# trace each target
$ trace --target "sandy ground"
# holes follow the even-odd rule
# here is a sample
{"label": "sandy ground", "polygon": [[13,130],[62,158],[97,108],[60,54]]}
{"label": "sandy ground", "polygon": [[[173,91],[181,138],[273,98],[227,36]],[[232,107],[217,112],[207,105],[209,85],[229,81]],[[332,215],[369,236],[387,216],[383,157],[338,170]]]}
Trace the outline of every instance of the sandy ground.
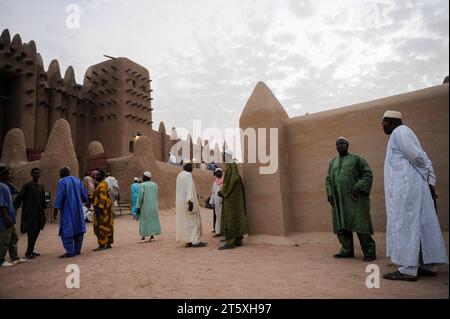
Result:
{"label": "sandy ground", "polygon": [[[89,224],[81,256],[68,259],[60,259],[56,257],[64,252],[57,234],[57,224],[48,224],[40,236],[35,250],[43,255],[24,264],[0,269],[0,298],[218,298],[449,298],[448,275],[448,266],[439,267],[437,277],[420,278],[418,282],[396,282],[380,279],[380,288],[368,289],[365,284],[367,274],[358,243],[355,249],[356,255],[354,259],[336,260],[331,256],[338,251],[339,246],[334,236],[327,233],[299,234],[291,236],[283,245],[271,245],[263,243],[273,239],[262,236],[245,239],[243,248],[231,250],[217,251],[219,240],[212,237],[212,218],[210,210],[202,210],[203,240],[209,242],[206,248],[185,248],[175,243],[175,214],[173,209],[160,212],[163,234],[152,243],[139,243],[138,224],[129,215],[119,216],[116,221],[114,249],[98,252],[91,251],[97,246],[91,223]],[[385,234],[376,234],[378,259],[375,263],[380,267],[381,274],[396,269],[385,256]],[[77,264],[80,268],[80,289],[66,289],[67,264]],[[24,254],[26,246],[26,236],[20,236],[19,253]],[[282,244],[284,239],[278,239]]]}

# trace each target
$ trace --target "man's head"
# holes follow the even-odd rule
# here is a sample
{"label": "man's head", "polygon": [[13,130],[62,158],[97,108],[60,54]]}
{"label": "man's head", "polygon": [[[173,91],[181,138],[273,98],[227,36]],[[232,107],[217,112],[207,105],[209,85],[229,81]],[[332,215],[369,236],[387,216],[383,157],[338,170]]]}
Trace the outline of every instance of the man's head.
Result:
{"label": "man's head", "polygon": [[70,168],[67,166],[66,166],[60,169],[60,178],[62,178],[66,177],[70,175]]}
{"label": "man's head", "polygon": [[106,175],[105,171],[101,170],[98,170],[96,174],[96,178],[97,182],[100,182],[104,180],[106,176]]}
{"label": "man's head", "polygon": [[401,125],[402,125],[402,115],[400,112],[396,111],[386,111],[384,114],[382,119],[382,123],[383,131],[388,135],[392,134],[393,130],[397,127]]}
{"label": "man's head", "polygon": [[214,175],[218,178],[222,178],[223,174],[223,172],[221,168],[217,168],[214,173]]}
{"label": "man's head", "polygon": [[151,179],[151,172],[147,171],[146,170],[143,174],[142,180],[145,182],[146,181],[150,181]]}
{"label": "man's head", "polygon": [[338,152],[340,155],[344,155],[348,154],[349,143],[347,138],[346,138],[342,136],[336,140],[336,148]]}
{"label": "man's head", "polygon": [[5,163],[0,162],[0,181],[2,182],[6,182],[11,180],[12,178],[11,170],[10,166]]}
{"label": "man's head", "polygon": [[33,181],[38,182],[38,181],[40,177],[41,170],[39,168],[35,167],[31,170],[31,175],[33,179]]}
{"label": "man's head", "polygon": [[192,172],[193,170],[193,165],[191,161],[189,160],[184,160],[183,165],[183,170],[187,171],[188,172]]}
{"label": "man's head", "polygon": [[138,177],[134,177],[133,182],[134,183],[139,183],[139,178]]}

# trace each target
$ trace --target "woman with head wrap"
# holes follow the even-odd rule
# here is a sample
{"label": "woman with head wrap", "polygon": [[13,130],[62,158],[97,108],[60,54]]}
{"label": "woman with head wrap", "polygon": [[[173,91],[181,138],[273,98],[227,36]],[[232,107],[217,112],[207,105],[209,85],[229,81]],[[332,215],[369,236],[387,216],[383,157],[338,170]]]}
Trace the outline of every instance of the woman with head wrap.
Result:
{"label": "woman with head wrap", "polygon": [[219,247],[219,250],[227,249],[231,249],[242,245],[243,235],[248,233],[248,229],[246,217],[244,190],[242,180],[239,174],[237,164],[235,162],[227,164],[226,172],[223,187],[219,194],[222,198],[221,234],[225,235],[226,242],[223,246]]}

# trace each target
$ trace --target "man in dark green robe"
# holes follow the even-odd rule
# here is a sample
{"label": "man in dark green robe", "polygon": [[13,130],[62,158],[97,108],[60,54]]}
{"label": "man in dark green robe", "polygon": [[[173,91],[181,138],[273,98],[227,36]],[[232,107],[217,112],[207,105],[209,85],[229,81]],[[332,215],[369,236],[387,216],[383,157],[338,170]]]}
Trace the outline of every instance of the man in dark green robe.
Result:
{"label": "man in dark green robe", "polygon": [[369,196],[373,179],[373,175],[371,169],[364,158],[360,155],[348,153],[349,142],[345,137],[341,137],[336,140],[336,148],[339,155],[331,160],[329,166],[328,174],[326,178],[326,188],[328,200],[332,206],[333,226],[333,230],[342,245],[340,252],[333,257],[338,258],[350,258],[354,257],[353,239],[353,232],[356,232],[359,239],[364,256],[364,261],[372,261],[376,259],[376,247],[371,235],[373,235],[373,228],[370,215],[370,201]]}
{"label": "man in dark green robe", "polygon": [[231,249],[242,245],[243,235],[248,233],[248,229],[246,217],[244,190],[242,180],[239,174],[237,165],[234,162],[227,165],[223,188],[217,194],[222,197],[222,205],[221,228],[220,233],[225,235],[225,239],[226,243],[222,246],[218,250]]}
{"label": "man in dark green robe", "polygon": [[14,206],[16,210],[22,205],[21,221],[21,225],[20,229],[22,234],[27,233],[28,241],[27,251],[25,255],[29,260],[41,255],[34,251],[35,245],[40,232],[43,229],[46,222],[45,211],[46,206],[44,186],[39,183],[40,173],[40,169],[35,167],[31,171],[32,181],[23,185],[22,189],[14,201]]}

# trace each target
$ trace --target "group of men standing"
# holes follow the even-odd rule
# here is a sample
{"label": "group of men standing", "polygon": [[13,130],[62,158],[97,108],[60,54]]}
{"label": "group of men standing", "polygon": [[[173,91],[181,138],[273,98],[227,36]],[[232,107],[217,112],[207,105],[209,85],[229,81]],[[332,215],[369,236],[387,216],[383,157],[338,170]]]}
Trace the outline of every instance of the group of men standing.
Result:
{"label": "group of men standing", "polygon": [[[411,129],[402,123],[402,113],[395,111],[385,111],[382,120],[382,126],[385,134],[390,135],[384,166],[384,184],[387,219],[386,238],[386,251],[392,262],[399,266],[398,270],[384,275],[385,280],[397,280],[416,281],[419,276],[436,276],[435,265],[448,263],[447,254],[433,201],[437,197],[435,190],[436,177],[431,162],[422,148],[417,137]],[[370,215],[370,193],[373,177],[371,168],[362,156],[348,153],[349,141],[344,137],[339,137],[336,141],[336,148],[339,155],[330,161],[326,182],[327,199],[332,207],[333,229],[342,246],[340,252],[333,257],[338,258],[350,258],[354,257],[352,232],[356,232],[364,255],[364,260],[369,262],[376,259],[376,246],[372,236],[374,232]]]}
{"label": "group of men standing", "polygon": [[[45,209],[47,207],[44,188],[39,182],[40,172],[40,168],[33,168],[31,171],[32,181],[23,185],[21,191],[17,193],[15,189],[10,182],[12,178],[11,168],[4,163],[0,163],[0,266],[5,267],[11,266],[20,263],[26,262],[26,259],[20,258],[17,251],[17,243],[19,239],[14,225],[16,224],[16,210],[22,206],[22,210],[20,231],[27,234],[28,240],[25,256],[28,259],[33,259],[41,255],[34,250],[38,236],[46,224]],[[11,262],[5,260],[8,251]],[[12,195],[17,195],[13,202]]]}
{"label": "group of men standing", "polygon": [[[114,242],[114,217],[113,206],[114,200],[118,198],[118,194],[113,194],[112,188],[118,188],[118,182],[116,187],[108,178],[106,173],[101,170],[97,170],[95,178],[95,191],[88,192],[79,179],[73,176],[69,176],[70,172],[66,166],[61,171],[61,178],[58,184],[57,197],[55,203],[54,217],[56,218],[57,211],[61,209],[60,226],[60,233],[66,252],[61,258],[71,257],[80,254],[83,236],[86,230],[82,207],[83,203],[90,203],[93,207],[93,224],[94,232],[97,238],[98,247],[93,251],[101,251],[107,249],[111,249]],[[148,236],[152,240],[155,235],[159,235],[161,232],[158,213],[158,207],[157,184],[151,181],[151,173],[147,170],[143,175],[143,183],[137,185],[137,197],[132,204],[132,211],[135,211],[136,217],[140,223],[139,231],[143,241]]]}
{"label": "group of men standing", "polygon": [[[225,178],[223,178],[223,172],[221,168],[217,168],[214,172],[216,179],[212,186],[212,194],[210,202],[215,208],[216,219],[214,222],[215,237],[224,236],[223,240],[224,244],[218,248],[219,250],[232,249],[241,246],[243,237],[248,231],[245,208],[243,182],[238,172],[237,163],[227,163]],[[200,212],[196,187],[192,177],[193,166],[191,161],[185,161],[183,165],[183,171],[177,176],[176,185],[176,238],[177,242],[185,242],[185,247],[204,247],[208,244],[201,241],[202,229]]]}
{"label": "group of men standing", "polygon": [[[60,178],[58,183],[53,216],[55,220],[60,213],[58,234],[66,252],[59,258],[69,258],[80,254],[86,229],[83,205],[93,204],[94,214],[94,232],[98,241],[98,247],[95,251],[111,248],[113,243],[114,225],[114,217],[112,209],[112,204],[109,186],[105,181],[105,172],[97,171],[94,182],[92,178],[92,185],[86,185],[78,178],[70,175],[70,168],[66,166],[59,170]],[[0,265],[4,267],[11,266],[17,263],[27,262],[24,258],[19,258],[17,252],[17,245],[18,237],[15,230],[16,216],[15,211],[22,206],[21,225],[20,229],[22,233],[27,233],[28,243],[25,258],[33,259],[41,255],[33,250],[40,231],[44,228],[46,220],[44,209],[47,208],[44,187],[39,183],[40,169],[35,167],[31,171],[32,181],[24,185],[13,202],[11,192],[7,185],[12,178],[11,167],[0,162]],[[11,263],[5,260],[7,250],[9,252]]]}
{"label": "group of men standing", "polygon": [[[53,213],[54,220],[59,215],[59,234],[65,253],[58,258],[71,258],[81,253],[86,228],[83,205],[93,205],[93,228],[99,245],[94,251],[111,249],[114,242],[114,215],[112,207],[115,196],[111,194],[111,188],[106,179],[106,172],[97,169],[93,179],[88,173],[83,180],[70,175],[70,167],[61,168]],[[22,205],[21,232],[28,235],[27,259],[33,259],[41,254],[34,251],[36,241],[46,222],[45,211],[47,207],[44,186],[39,184],[40,168],[31,169],[32,181],[25,184],[13,202],[8,182],[12,179],[11,168],[7,165],[0,162],[0,265],[9,266],[27,261],[17,255],[18,236],[15,230],[16,210]],[[242,179],[239,175],[236,163],[230,163],[227,167],[227,173],[224,180],[222,169],[217,168],[214,173],[216,177],[213,187],[214,202],[217,218],[215,222],[216,237],[225,236],[224,243],[219,249],[231,249],[242,245],[243,235],[247,233],[247,227]],[[183,162],[183,171],[177,176],[176,185],[176,240],[185,242],[185,247],[204,247],[208,244],[201,242],[202,229],[197,190],[192,176],[193,164],[190,160]],[[137,177],[132,185],[132,213],[139,222],[139,232],[142,241],[152,241],[156,235],[162,234],[158,211],[158,185],[151,180],[151,172],[145,171],[141,183]],[[11,263],[4,260],[9,250]]]}
{"label": "group of men standing", "polygon": [[94,186],[95,184],[95,191],[90,190],[85,187],[79,178],[70,175],[70,170],[67,166],[60,170],[60,178],[58,185],[53,216],[55,219],[60,211],[59,226],[59,234],[66,252],[59,258],[69,258],[80,254],[82,246],[84,234],[86,230],[85,220],[83,212],[83,205],[93,205],[93,224],[94,232],[97,238],[98,246],[94,251],[98,251],[112,248],[111,244],[114,242],[114,217],[109,186],[105,181],[106,173],[100,170],[96,171]]}

